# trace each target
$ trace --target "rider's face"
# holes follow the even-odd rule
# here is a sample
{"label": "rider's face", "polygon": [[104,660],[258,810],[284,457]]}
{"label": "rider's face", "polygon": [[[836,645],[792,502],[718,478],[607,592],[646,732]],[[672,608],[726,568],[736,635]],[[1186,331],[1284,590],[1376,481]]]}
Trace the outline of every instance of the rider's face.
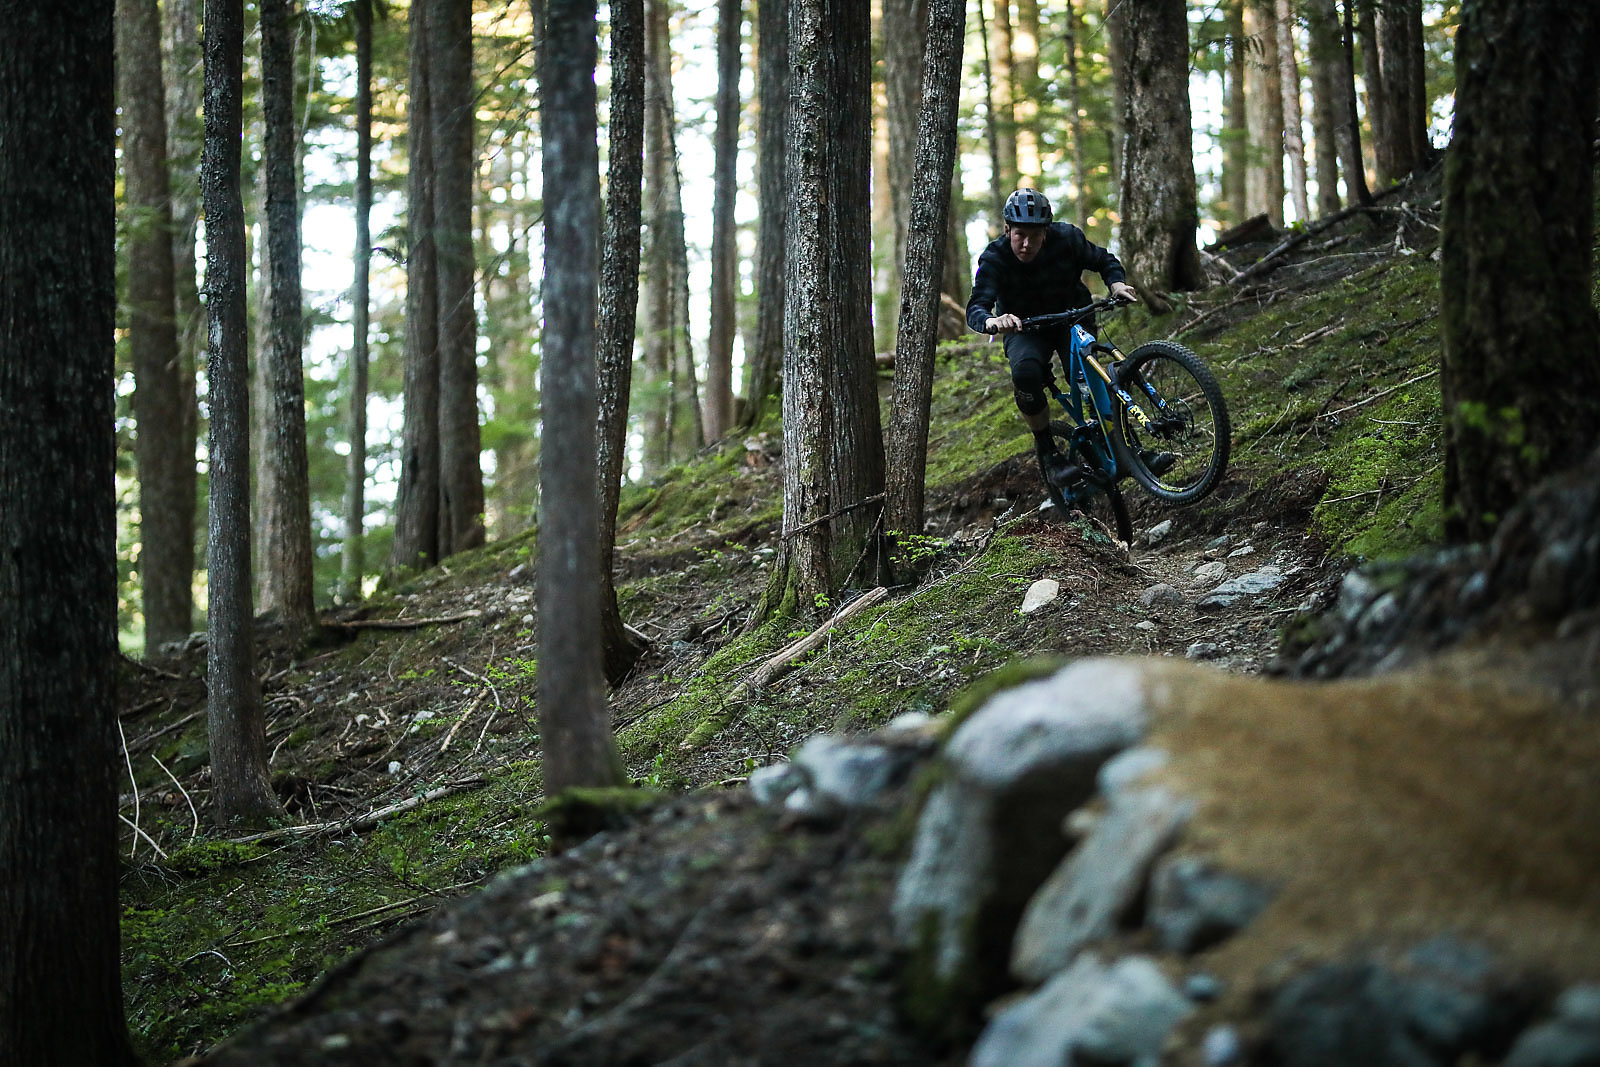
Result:
{"label": "rider's face", "polygon": [[1042,224],[1018,224],[1008,226],[1008,236],[1011,249],[1018,260],[1026,264],[1037,257],[1044,244],[1047,226]]}

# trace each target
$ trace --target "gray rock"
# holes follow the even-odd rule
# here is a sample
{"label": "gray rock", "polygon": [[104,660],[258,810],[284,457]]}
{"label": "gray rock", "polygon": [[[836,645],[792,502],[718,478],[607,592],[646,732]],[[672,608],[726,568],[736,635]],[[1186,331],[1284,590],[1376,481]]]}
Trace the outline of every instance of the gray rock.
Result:
{"label": "gray rock", "polygon": [[1142,620],[1134,625],[1134,629],[1146,632],[1152,632],[1158,629],[1157,624],[1149,620]]}
{"label": "gray rock", "polygon": [[1553,1017],[1525,1031],[1517,1040],[1504,1062],[1504,1067],[1600,1067],[1600,984],[1577,985],[1564,992],[1554,1005]]}
{"label": "gray rock", "polygon": [[1035,782],[1052,782],[1064,794],[1077,796],[1067,810],[1086,799],[1092,790],[1095,771],[1111,756],[1137,743],[1147,730],[1148,712],[1141,669],[1130,662],[1109,658],[1078,660],[1050,677],[1023,684],[995,695],[954,733],[944,755],[960,776],[989,792],[999,793]]}
{"label": "gray rock", "polygon": [[785,762],[760,767],[751,772],[747,785],[757,802],[765,806],[779,805],[792,793],[806,784],[806,776],[791,763]]}
{"label": "gray rock", "polygon": [[1144,957],[1129,957],[1107,967],[1090,954],[1084,954],[1070,967],[1034,993],[998,1014],[987,1026],[971,1052],[970,1067],[1061,1067],[1075,1063],[1118,1064],[1154,1067],[1170,1032],[1193,1009],[1152,961]]}
{"label": "gray rock", "polygon": [[1209,1028],[1203,1040],[1201,1049],[1203,1062],[1207,1067],[1224,1067],[1241,1062],[1244,1054],[1242,1042],[1237,1031],[1231,1025],[1219,1024]]}
{"label": "gray rock", "polygon": [[1256,550],[1253,545],[1246,544],[1230,551],[1225,558],[1230,559],[1240,558],[1254,554]]}
{"label": "gray rock", "polygon": [[1222,534],[1208,542],[1204,547],[1208,551],[1221,550],[1229,548],[1232,544],[1234,538],[1229,534]]}
{"label": "gray rock", "polygon": [[1167,583],[1159,583],[1144,590],[1140,597],[1141,604],[1148,609],[1179,607],[1185,603],[1185,599],[1182,593],[1175,587]]}
{"label": "gray rock", "polygon": [[1022,982],[1036,984],[1065,969],[1085,945],[1114,933],[1119,921],[1142,891],[1151,865],[1168,848],[1193,813],[1193,804],[1163,788],[1151,787],[1120,792],[1088,838],[1068,856],[1030,901],[1013,941],[1011,973]]}
{"label": "gray rock", "polygon": [[1242,929],[1255,919],[1271,900],[1271,891],[1248,878],[1218,869],[1202,858],[1190,856],[1175,856],[1162,861],[1156,868],[1152,879],[1150,903],[1146,921],[1156,932],[1161,948],[1174,952],[1195,953],[1215,945]]}
{"label": "gray rock", "polygon": [[1159,748],[1143,746],[1124,751],[1111,759],[1100,770],[1096,779],[1099,792],[1110,801],[1115,802],[1121,793],[1136,785],[1147,775],[1163,768],[1170,760],[1169,753]]}
{"label": "gray rock", "polygon": [[1219,978],[1207,972],[1197,972],[1186,976],[1183,985],[1183,990],[1186,996],[1197,1002],[1209,1002],[1217,1000],[1224,990],[1224,984]]}
{"label": "gray rock", "polygon": [[[985,883],[994,864],[993,799],[983,791],[957,780],[939,785],[923,808],[910,856],[897,883],[891,914],[900,943],[929,952],[935,975],[948,982],[967,963],[975,947],[966,935],[975,917],[985,909]],[[926,932],[932,935],[933,944],[918,944]]]}
{"label": "gray rock", "polygon": [[1221,580],[1226,575],[1226,565],[1221,559],[1198,566],[1193,572],[1194,577],[1198,583],[1210,584]]}
{"label": "gray rock", "polygon": [[1146,533],[1146,542],[1150,547],[1158,544],[1170,534],[1173,524],[1172,519],[1167,519],[1148,529]]}
{"label": "gray rock", "polygon": [[1185,658],[1192,660],[1214,659],[1222,652],[1219,645],[1213,642],[1194,642],[1185,651]]}
{"label": "gray rock", "polygon": [[891,750],[875,745],[854,743],[838,736],[823,734],[808,739],[794,755],[793,762],[807,777],[813,789],[848,808],[860,807],[868,803],[891,784],[902,762]]}
{"label": "gray rock", "polygon": [[1059,594],[1059,582],[1053,579],[1041,579],[1032,583],[1026,592],[1019,610],[1021,614],[1028,615],[1036,612],[1056,599]]}
{"label": "gray rock", "polygon": [[1258,570],[1223,583],[1200,600],[1196,606],[1202,610],[1214,610],[1231,607],[1242,601],[1262,595],[1275,589],[1285,581],[1285,576],[1276,565],[1267,565]]}

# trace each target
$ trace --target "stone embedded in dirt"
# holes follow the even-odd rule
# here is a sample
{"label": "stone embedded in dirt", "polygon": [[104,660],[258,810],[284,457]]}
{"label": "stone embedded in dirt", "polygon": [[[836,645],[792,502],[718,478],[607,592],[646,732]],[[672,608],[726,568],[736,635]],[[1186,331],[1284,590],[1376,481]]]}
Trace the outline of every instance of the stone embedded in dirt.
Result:
{"label": "stone embedded in dirt", "polygon": [[1152,960],[1134,955],[1107,966],[1086,952],[1074,964],[1033,994],[998,1014],[985,1029],[971,1053],[970,1067],[1054,1067],[1071,1063],[1156,1064],[1171,1032],[1194,1008],[1175,988]]}
{"label": "stone embedded in dirt", "polygon": [[1151,880],[1151,894],[1146,924],[1156,932],[1159,945],[1167,951],[1190,954],[1212,947],[1250,924],[1271,901],[1272,891],[1252,880],[1217,868],[1205,860],[1191,855],[1168,858],[1157,865]]}
{"label": "stone embedded in dirt", "polygon": [[1159,583],[1144,590],[1140,596],[1140,602],[1147,609],[1169,608],[1182,606],[1185,602],[1183,594],[1175,587],[1167,583]]}
{"label": "stone embedded in dirt", "polygon": [[1172,519],[1167,519],[1146,530],[1145,539],[1148,546],[1156,546],[1170,534],[1173,527]]}
{"label": "stone embedded in dirt", "polygon": [[1600,1062],[1600,984],[1574,986],[1557,999],[1552,1017],[1525,1031],[1517,1040],[1504,1062],[1505,1067],[1592,1067]]}
{"label": "stone embedded in dirt", "polygon": [[1219,560],[1200,565],[1194,569],[1193,574],[1197,584],[1213,584],[1220,581],[1226,573],[1226,564]]}
{"label": "stone embedded in dirt", "polygon": [[1243,601],[1268,593],[1280,586],[1287,579],[1281,569],[1274,565],[1267,565],[1258,570],[1227,581],[1199,600],[1196,606],[1199,610],[1209,611],[1232,607]]}
{"label": "stone embedded in dirt", "polygon": [[892,912],[897,937],[952,999],[940,1008],[949,1015],[971,1013],[1006,986],[1004,952],[988,952],[980,933],[1004,915],[1015,916],[1068,850],[1059,829],[1065,816],[1093,796],[1098,771],[1114,754],[1138,744],[1148,725],[1144,668],[1123,661],[1104,658],[1077,661],[1051,676],[1005,690],[992,697],[957,729],[943,753],[950,772],[923,807],[910,855],[897,882]]}
{"label": "stone embedded in dirt", "polygon": [[877,745],[855,743],[839,736],[823,734],[808,739],[794,755],[793,763],[806,776],[812,789],[849,809],[864,806],[890,786],[906,762],[897,754]]}
{"label": "stone embedded in dirt", "polygon": [[1232,535],[1228,534],[1222,534],[1208,542],[1204,547],[1206,551],[1213,551],[1225,549],[1232,545],[1233,541]]}
{"label": "stone embedded in dirt", "polygon": [[1045,578],[1035,581],[1027,590],[1020,609],[1020,614],[1027,615],[1036,612],[1056,599],[1059,594],[1060,584],[1057,580]]}
{"label": "stone embedded in dirt", "polygon": [[792,793],[805,785],[806,776],[790,762],[784,762],[756,768],[749,776],[748,787],[759,804],[770,806],[781,804]]}
{"label": "stone embedded in dirt", "polygon": [[1029,902],[1013,942],[1011,972],[1022,982],[1037,984],[1066,969],[1085,945],[1111,934],[1137,897],[1142,894],[1150,866],[1169,847],[1193,813],[1193,803],[1166,789],[1155,787],[1119,792],[1088,838],[1068,856]]}
{"label": "stone embedded in dirt", "polygon": [[1274,995],[1269,1009],[1271,1061],[1287,1067],[1307,1067],[1333,1063],[1450,1065],[1471,1054],[1476,1060],[1497,1060],[1530,1013],[1531,990],[1500,969],[1493,956],[1479,945],[1439,936],[1417,947],[1392,964],[1373,959],[1341,960],[1316,966],[1288,982]]}
{"label": "stone embedded in dirt", "polygon": [[1149,620],[1142,620],[1134,625],[1135,629],[1146,632],[1153,632],[1158,629],[1157,624]]}
{"label": "stone embedded in dirt", "polygon": [[1239,547],[1228,552],[1226,558],[1231,559],[1240,558],[1254,554],[1256,550],[1253,545],[1247,544]]}
{"label": "stone embedded in dirt", "polygon": [[[1165,749],[1149,746],[1142,746],[1126,750],[1109,760],[1100,770],[1097,776],[1097,786],[1101,795],[1114,803],[1124,791],[1136,786],[1147,776],[1166,766],[1170,761],[1170,755]],[[1088,809],[1080,809],[1084,814],[1088,814]]]}
{"label": "stone embedded in dirt", "polygon": [[1191,644],[1185,651],[1185,658],[1192,660],[1214,659],[1221,654],[1221,648],[1217,643],[1202,641]]}
{"label": "stone embedded in dirt", "polygon": [[1237,1030],[1231,1025],[1219,1024],[1209,1028],[1202,1041],[1201,1047],[1202,1061],[1205,1067],[1225,1067],[1242,1062],[1244,1054],[1243,1043]]}

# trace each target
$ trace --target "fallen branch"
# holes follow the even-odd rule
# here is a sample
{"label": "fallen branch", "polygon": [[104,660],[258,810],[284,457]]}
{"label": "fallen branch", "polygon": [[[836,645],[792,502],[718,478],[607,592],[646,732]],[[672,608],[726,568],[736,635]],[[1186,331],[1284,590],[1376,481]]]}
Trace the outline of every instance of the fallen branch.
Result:
{"label": "fallen branch", "polygon": [[[412,905],[429,897],[439,897],[452,891],[475,886],[477,882],[464,882],[407,899],[390,903],[332,919],[320,924],[304,926],[244,941],[224,941],[222,947],[243,947],[310,933]],[[418,911],[432,910],[436,903]]]}
{"label": "fallen branch", "polygon": [[1334,418],[1343,413],[1365,406],[1408,386],[1432,377],[1439,373],[1439,368],[1434,369],[1365,398],[1357,402],[1319,416],[1321,418]]}
{"label": "fallen branch", "polygon": [[863,594],[844,607],[825,623],[806,636],[781,649],[760,666],[748,679],[735,689],[735,695],[745,690],[754,691],[761,689],[806,653],[818,647],[834,628],[857,613],[882,601],[888,594],[887,588],[879,586]]}
{"label": "fallen branch", "polygon": [[415,619],[381,619],[338,621],[330,621],[323,624],[327,628],[345,630],[378,629],[395,630],[414,629],[434,625],[448,624],[480,617],[482,613],[478,610],[470,610],[454,615]]}
{"label": "fallen branch", "polygon": [[881,502],[884,498],[884,494],[874,494],[852,504],[847,505],[835,511],[792,528],[782,531],[781,538],[785,540],[799,533],[852,511],[871,504]]}
{"label": "fallen branch", "polygon": [[326,833],[359,832],[373,827],[383,820],[439,799],[482,786],[488,779],[481,777],[475,777],[435,788],[427,792],[348,819],[285,827],[230,839],[229,843],[244,844],[289,837],[300,837]]}
{"label": "fallen branch", "polygon": [[191,713],[161,729],[136,739],[127,746],[130,752],[144,747],[156,739],[185,725],[205,713],[205,708]]}

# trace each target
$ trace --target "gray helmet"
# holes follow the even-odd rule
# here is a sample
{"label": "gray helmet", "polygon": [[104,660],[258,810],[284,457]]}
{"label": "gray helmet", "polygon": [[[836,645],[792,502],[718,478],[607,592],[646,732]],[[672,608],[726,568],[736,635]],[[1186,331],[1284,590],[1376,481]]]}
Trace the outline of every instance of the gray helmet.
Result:
{"label": "gray helmet", "polygon": [[1052,220],[1052,209],[1048,200],[1043,194],[1032,188],[1019,188],[1008,197],[1003,210],[1003,218],[1009,224],[1049,224]]}

